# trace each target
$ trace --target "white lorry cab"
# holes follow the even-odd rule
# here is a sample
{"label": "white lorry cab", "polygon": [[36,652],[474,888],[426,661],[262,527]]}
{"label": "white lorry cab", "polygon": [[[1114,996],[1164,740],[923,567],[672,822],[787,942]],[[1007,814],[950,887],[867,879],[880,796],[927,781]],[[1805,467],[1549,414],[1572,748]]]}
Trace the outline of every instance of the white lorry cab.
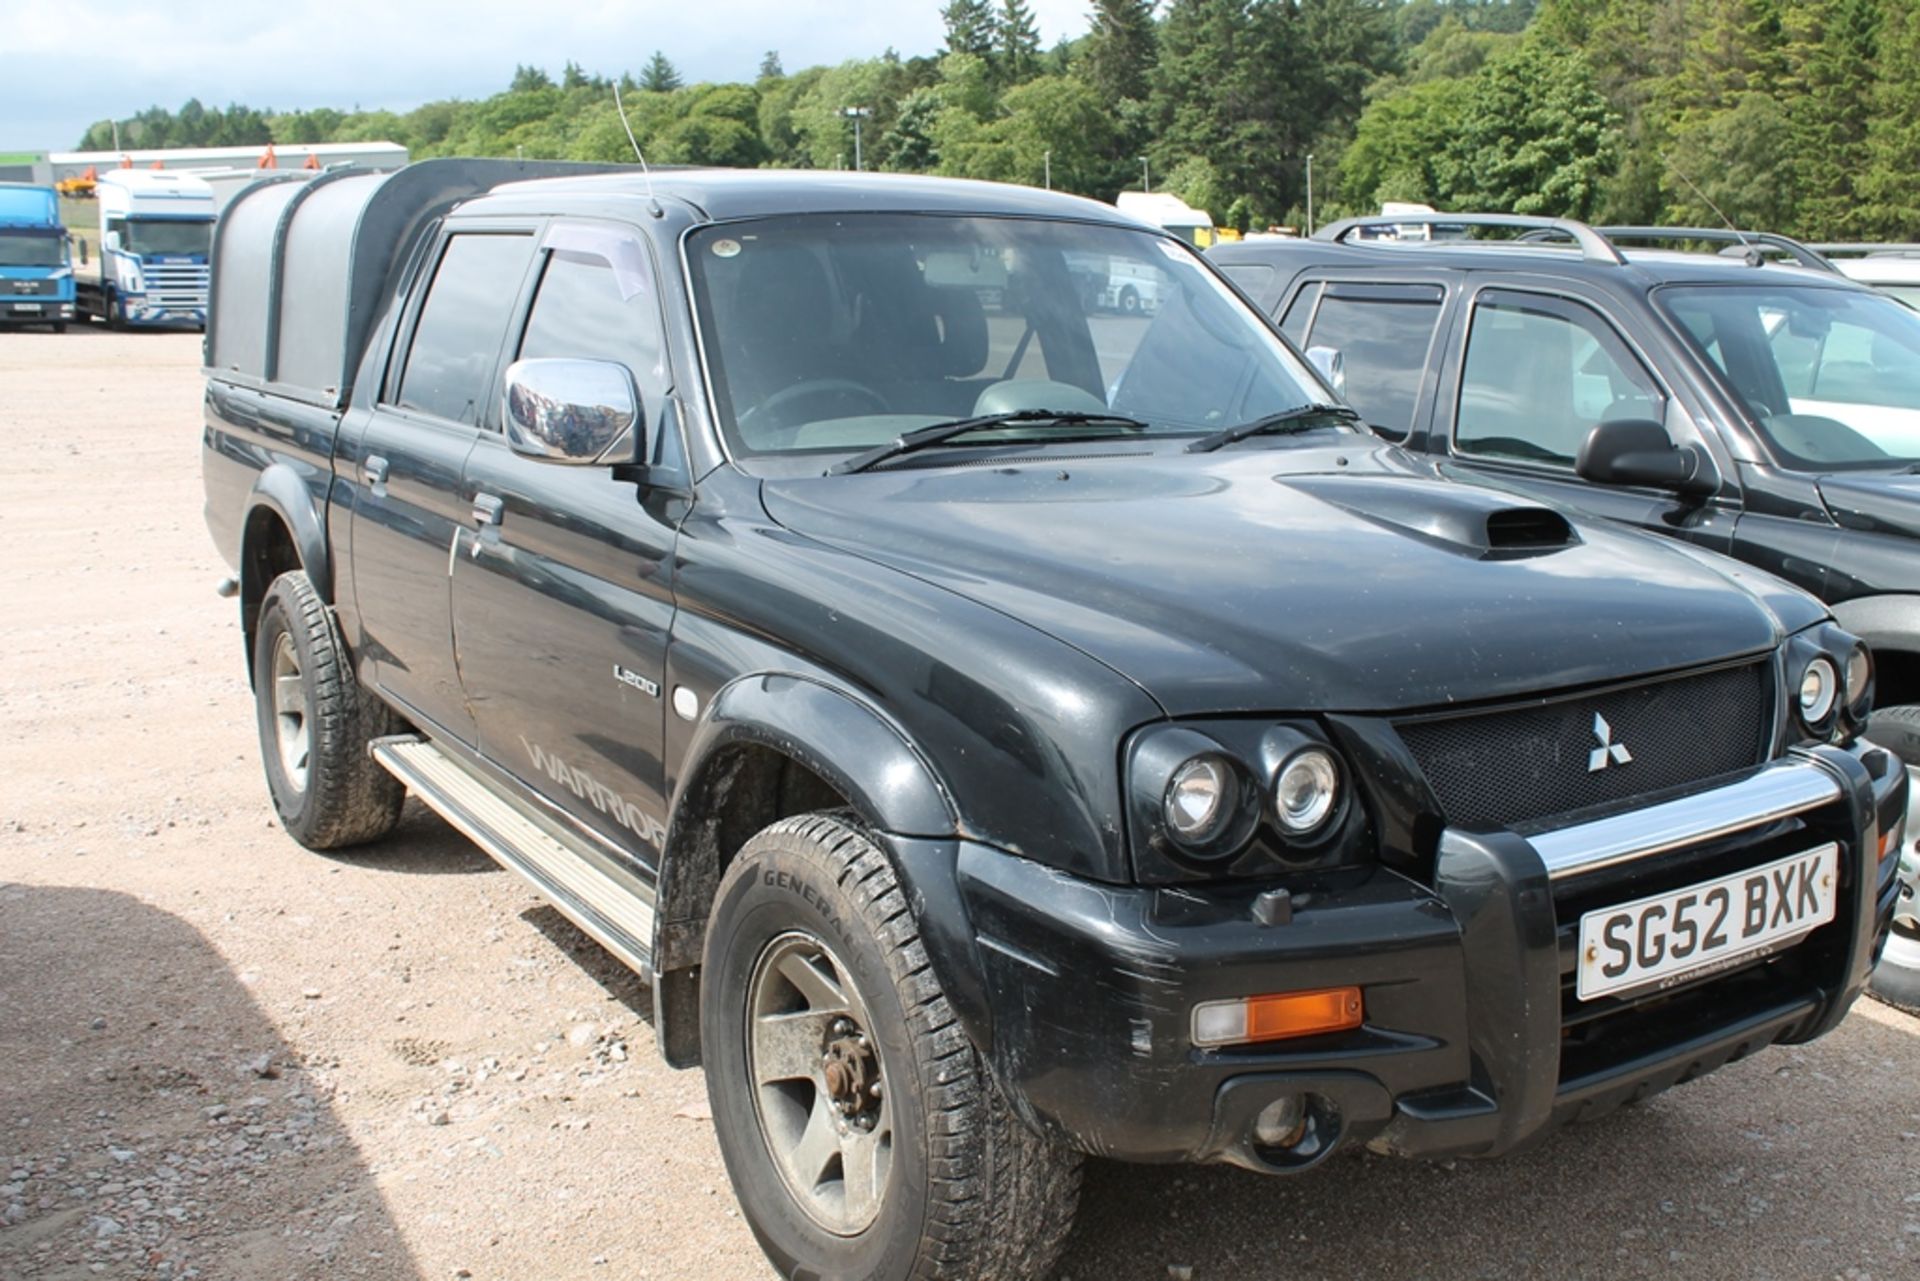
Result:
{"label": "white lorry cab", "polygon": [[206,181],[191,174],[152,170],[122,169],[102,173],[96,184],[98,252],[79,267],[76,274],[79,314],[102,319],[111,327],[135,326],[202,327],[206,324],[209,274],[209,251],[216,210],[213,190]]}
{"label": "white lorry cab", "polygon": [[1204,248],[1214,243],[1216,239],[1213,220],[1207,211],[1193,208],[1173,194],[1164,192],[1121,192],[1116,199],[1116,205],[1121,211],[1150,224],[1166,229],[1197,247]]}

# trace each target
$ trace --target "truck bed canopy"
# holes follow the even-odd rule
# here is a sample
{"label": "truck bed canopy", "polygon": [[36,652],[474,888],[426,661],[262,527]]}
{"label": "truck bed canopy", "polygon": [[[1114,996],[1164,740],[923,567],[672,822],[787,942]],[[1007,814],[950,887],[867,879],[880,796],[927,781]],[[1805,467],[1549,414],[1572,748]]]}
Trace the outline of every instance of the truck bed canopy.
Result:
{"label": "truck bed canopy", "polygon": [[215,228],[211,293],[204,354],[207,376],[335,409],[346,407],[359,362],[387,299],[394,273],[405,263],[426,228],[460,201],[515,180],[605,171],[614,167],[580,163],[477,159],[433,159],[387,173],[348,168],[314,174],[286,173],[266,177],[235,195]]}

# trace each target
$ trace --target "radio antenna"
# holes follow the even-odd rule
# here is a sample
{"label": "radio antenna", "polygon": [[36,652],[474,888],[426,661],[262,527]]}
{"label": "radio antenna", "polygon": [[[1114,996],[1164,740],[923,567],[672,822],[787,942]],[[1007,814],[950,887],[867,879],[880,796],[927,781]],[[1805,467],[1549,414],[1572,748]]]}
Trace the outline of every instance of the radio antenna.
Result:
{"label": "radio antenna", "polygon": [[1735,238],[1746,249],[1745,260],[1750,267],[1764,266],[1765,258],[1760,248],[1748,238],[1706,194],[1701,188],[1668,157],[1662,156],[1663,160],[1677,177],[1724,223]]}
{"label": "radio antenna", "polygon": [[618,115],[646,179],[650,213],[657,218],[664,216],[664,211],[660,205],[654,192],[650,169],[629,122],[621,100],[619,78],[615,78],[613,85],[613,91]]}

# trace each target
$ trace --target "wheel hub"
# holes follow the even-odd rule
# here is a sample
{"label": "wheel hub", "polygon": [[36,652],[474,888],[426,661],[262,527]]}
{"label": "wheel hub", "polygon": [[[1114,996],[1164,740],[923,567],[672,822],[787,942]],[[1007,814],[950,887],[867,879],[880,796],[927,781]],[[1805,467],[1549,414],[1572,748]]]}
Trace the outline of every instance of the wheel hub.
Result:
{"label": "wheel hub", "polygon": [[822,1057],[824,1083],[828,1097],[841,1117],[870,1130],[878,1114],[881,1094],[878,1060],[864,1032],[850,1020],[840,1019],[831,1028],[832,1036]]}

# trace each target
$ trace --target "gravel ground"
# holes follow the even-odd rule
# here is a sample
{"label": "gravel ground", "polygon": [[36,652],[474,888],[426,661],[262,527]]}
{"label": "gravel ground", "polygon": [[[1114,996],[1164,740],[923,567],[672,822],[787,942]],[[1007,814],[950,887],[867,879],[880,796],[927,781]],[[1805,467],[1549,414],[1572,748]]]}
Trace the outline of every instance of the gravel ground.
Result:
{"label": "gravel ground", "polygon": [[[430,813],[415,809],[394,839],[346,858],[309,855],[281,833],[266,806],[233,608],[210,590],[224,570],[199,517],[197,337],[81,332],[0,335],[0,402],[11,455],[0,471],[0,1052],[0,1278],[414,1279],[753,1278],[769,1275],[732,1201],[704,1113],[703,1083],[658,1063],[643,989],[612,960]],[[1094,1167],[1062,1275],[1081,1281],[1179,1278],[1920,1277],[1920,1021],[1863,1003],[1839,1031],[1814,1046],[1776,1050],[1504,1162],[1427,1165],[1356,1156],[1302,1181],[1274,1181],[1236,1171]]]}

